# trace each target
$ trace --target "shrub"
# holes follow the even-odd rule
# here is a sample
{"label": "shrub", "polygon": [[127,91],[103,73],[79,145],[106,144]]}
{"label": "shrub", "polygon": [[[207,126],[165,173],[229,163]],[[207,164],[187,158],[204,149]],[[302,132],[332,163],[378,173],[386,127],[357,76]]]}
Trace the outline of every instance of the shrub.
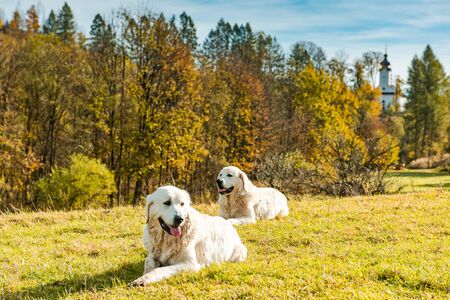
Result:
{"label": "shrub", "polygon": [[101,207],[108,204],[108,196],[116,191],[114,181],[113,173],[103,164],[98,160],[89,158],[79,154],[75,154],[70,157],[70,164],[68,168],[56,168],[47,176],[38,181],[35,186],[36,190],[37,206],[41,208],[70,209],[76,209],[88,207]]}
{"label": "shrub", "polygon": [[340,137],[332,138],[328,138],[326,144],[323,148],[323,158],[310,173],[306,181],[317,191],[338,196],[368,195],[385,193],[387,189],[387,182],[383,179],[390,165],[397,159],[398,147],[394,146],[392,140],[387,136],[380,135],[376,138],[362,142],[357,136],[347,139]]}
{"label": "shrub", "polygon": [[447,154],[433,156],[429,157],[425,157],[419,158],[411,162],[408,166],[408,168],[413,169],[421,169],[434,168],[441,167],[445,168],[446,166],[450,165],[450,153],[445,153]]}
{"label": "shrub", "polygon": [[269,156],[261,160],[255,170],[257,179],[286,192],[299,193],[323,193],[338,196],[363,195],[386,193],[387,182],[383,179],[389,167],[395,160],[397,156],[397,147],[392,146],[392,141],[387,137],[383,136],[364,142],[357,137],[345,138],[340,135],[328,135],[321,140],[322,146],[314,159],[305,157],[298,152],[294,152]]}
{"label": "shrub", "polygon": [[287,192],[297,193],[302,191],[304,188],[298,181],[300,176],[299,171],[302,170],[306,163],[300,151],[292,151],[294,152],[271,154],[267,155],[257,162],[255,170],[255,175],[257,180],[280,190]]}

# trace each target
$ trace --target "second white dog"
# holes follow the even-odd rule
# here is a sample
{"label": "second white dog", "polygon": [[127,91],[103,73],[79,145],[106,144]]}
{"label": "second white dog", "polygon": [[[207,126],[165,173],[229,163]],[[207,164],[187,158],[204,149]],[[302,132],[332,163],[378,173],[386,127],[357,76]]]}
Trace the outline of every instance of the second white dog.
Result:
{"label": "second white dog", "polygon": [[143,239],[145,247],[148,251],[148,256],[145,261],[144,275],[134,281],[132,285],[145,285],[149,283],[158,281],[176,274],[181,271],[197,271],[202,267],[211,263],[234,262],[246,261],[247,249],[242,243],[238,234],[231,224],[221,217],[202,214],[190,206],[190,198],[187,192],[172,186],[159,187],[152,195],[146,197],[146,208],[147,220],[144,229]]}
{"label": "second white dog", "polygon": [[238,224],[255,223],[257,219],[272,219],[276,217],[284,217],[288,215],[289,211],[286,198],[282,193],[275,189],[266,187],[260,188],[253,185],[244,172],[235,166],[230,166],[222,169],[218,176],[216,183],[218,187],[219,199],[220,215],[229,221],[233,224]]}

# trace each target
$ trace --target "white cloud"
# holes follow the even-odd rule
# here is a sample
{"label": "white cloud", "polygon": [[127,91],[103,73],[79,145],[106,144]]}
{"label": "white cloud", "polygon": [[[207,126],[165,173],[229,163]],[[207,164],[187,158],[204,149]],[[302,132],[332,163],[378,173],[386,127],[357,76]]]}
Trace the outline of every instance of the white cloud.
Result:
{"label": "white cloud", "polygon": [[[275,36],[287,53],[296,41],[309,40],[323,47],[329,56],[342,48],[354,58],[368,50],[383,51],[386,44],[394,73],[406,78],[408,65],[414,54],[421,54],[426,45],[430,44],[445,67],[450,72],[450,9],[450,0],[400,0],[354,1],[350,0],[306,1],[271,0],[249,1],[227,0],[96,0],[67,0],[74,12],[80,30],[88,34],[93,17],[97,12],[107,16],[113,9],[124,7],[138,7],[144,5],[156,12],[162,11],[167,15],[177,15],[185,11],[194,18],[200,39],[203,40],[221,17],[233,24],[249,22],[256,31],[262,31]],[[18,2],[7,0],[0,0],[0,6],[5,12],[6,17],[10,17]],[[63,4],[65,0],[39,0],[44,4],[46,15],[52,8],[58,10]],[[23,11],[36,2],[36,0],[20,0],[19,8]]]}

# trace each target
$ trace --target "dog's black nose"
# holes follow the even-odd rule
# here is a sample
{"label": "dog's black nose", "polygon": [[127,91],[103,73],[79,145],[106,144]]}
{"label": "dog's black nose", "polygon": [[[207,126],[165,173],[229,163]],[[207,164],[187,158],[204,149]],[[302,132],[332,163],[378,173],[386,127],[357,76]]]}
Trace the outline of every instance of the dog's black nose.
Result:
{"label": "dog's black nose", "polygon": [[219,188],[223,188],[222,184],[223,186],[223,184],[221,179],[217,179],[216,182]]}
{"label": "dog's black nose", "polygon": [[179,216],[175,216],[174,219],[173,226],[177,227],[182,223],[184,219],[183,218]]}

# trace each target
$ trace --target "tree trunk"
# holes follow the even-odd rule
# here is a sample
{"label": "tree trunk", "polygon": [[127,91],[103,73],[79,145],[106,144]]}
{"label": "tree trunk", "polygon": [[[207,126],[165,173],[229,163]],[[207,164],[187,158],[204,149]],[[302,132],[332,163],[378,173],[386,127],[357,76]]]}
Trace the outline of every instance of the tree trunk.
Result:
{"label": "tree trunk", "polygon": [[139,200],[142,193],[142,179],[140,178],[136,180],[135,188],[134,192],[133,201],[133,205],[137,206],[139,204]]}

